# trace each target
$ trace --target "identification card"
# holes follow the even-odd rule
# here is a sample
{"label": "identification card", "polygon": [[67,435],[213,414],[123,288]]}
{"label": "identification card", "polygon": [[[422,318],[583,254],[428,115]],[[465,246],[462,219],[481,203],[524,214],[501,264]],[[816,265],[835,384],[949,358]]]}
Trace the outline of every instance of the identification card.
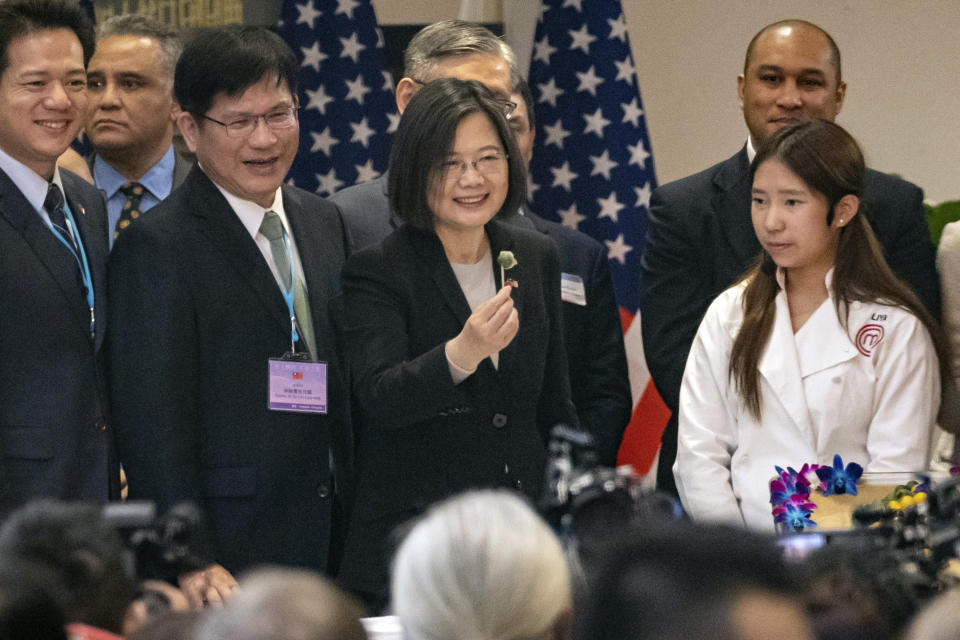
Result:
{"label": "identification card", "polygon": [[561,297],[564,302],[568,302],[582,306],[586,306],[586,301],[585,286],[581,277],[575,274],[561,273]]}
{"label": "identification card", "polygon": [[269,410],[327,414],[327,364],[304,361],[269,359]]}

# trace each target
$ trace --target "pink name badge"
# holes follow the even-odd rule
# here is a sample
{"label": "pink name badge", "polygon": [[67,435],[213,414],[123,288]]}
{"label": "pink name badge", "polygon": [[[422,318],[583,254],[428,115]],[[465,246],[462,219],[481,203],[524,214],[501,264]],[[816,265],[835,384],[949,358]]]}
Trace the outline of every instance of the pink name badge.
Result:
{"label": "pink name badge", "polygon": [[303,362],[271,359],[269,363],[269,410],[327,414],[327,404],[326,363]]}

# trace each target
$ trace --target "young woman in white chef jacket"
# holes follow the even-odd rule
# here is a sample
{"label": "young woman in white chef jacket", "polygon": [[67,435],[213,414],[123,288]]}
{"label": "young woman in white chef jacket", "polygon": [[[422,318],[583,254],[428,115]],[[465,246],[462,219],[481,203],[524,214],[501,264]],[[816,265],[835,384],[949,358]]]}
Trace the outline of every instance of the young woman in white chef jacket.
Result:
{"label": "young woman in white chef jacket", "polygon": [[860,206],[866,166],[856,141],[837,124],[816,120],[779,130],[761,146],[752,164],[752,223],[763,250],[754,269],[712,303],[700,326],[687,361],[680,394],[678,451],[674,471],[681,502],[694,519],[745,524],[751,528],[773,530],[768,482],[776,475],[775,465],[800,467],[804,463],[831,464],[834,454],[862,465],[866,472],[916,471],[926,468],[930,435],[940,405],[941,376],[948,372],[947,348],[938,327],[911,290],[890,271]]}

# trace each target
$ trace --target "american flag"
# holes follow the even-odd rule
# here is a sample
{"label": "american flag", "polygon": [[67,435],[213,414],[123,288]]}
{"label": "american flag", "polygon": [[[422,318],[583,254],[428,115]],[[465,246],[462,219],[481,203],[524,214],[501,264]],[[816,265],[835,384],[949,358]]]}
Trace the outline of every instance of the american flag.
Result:
{"label": "american flag", "polygon": [[370,0],[285,0],[278,31],[296,54],[300,63],[300,146],[287,182],[306,190],[328,195],[343,187],[374,179],[386,169],[389,157],[390,138],[399,120],[395,107],[392,78],[385,64],[384,41]]}
{"label": "american flag", "polygon": [[646,232],[649,202],[656,180],[646,123],[625,21],[620,0],[543,0],[528,77],[534,99],[537,128],[531,170],[530,197],[533,211],[582,231],[606,245],[624,331],[634,405],[634,411],[618,455],[620,464],[632,464],[640,474],[650,472],[669,413],[654,389],[643,356],[639,317],[640,259]]}

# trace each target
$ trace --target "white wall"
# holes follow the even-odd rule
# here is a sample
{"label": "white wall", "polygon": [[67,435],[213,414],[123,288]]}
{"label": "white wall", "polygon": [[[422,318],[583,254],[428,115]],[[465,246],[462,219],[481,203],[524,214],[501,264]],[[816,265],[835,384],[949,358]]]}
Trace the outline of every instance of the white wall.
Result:
{"label": "white wall", "polygon": [[[760,27],[779,19],[796,16],[819,24],[832,34],[842,51],[843,74],[848,84],[846,103],[838,120],[860,140],[872,168],[901,174],[923,187],[929,200],[960,199],[960,3],[955,0],[759,0],[622,0],[633,48],[660,183],[683,177],[731,155],[747,138],[736,97],[736,75],[740,72],[747,42]],[[508,38],[526,61],[540,4],[534,0],[484,0],[484,11],[490,21],[506,20]],[[456,16],[460,0],[373,0],[380,21],[385,24],[426,22]]]}

